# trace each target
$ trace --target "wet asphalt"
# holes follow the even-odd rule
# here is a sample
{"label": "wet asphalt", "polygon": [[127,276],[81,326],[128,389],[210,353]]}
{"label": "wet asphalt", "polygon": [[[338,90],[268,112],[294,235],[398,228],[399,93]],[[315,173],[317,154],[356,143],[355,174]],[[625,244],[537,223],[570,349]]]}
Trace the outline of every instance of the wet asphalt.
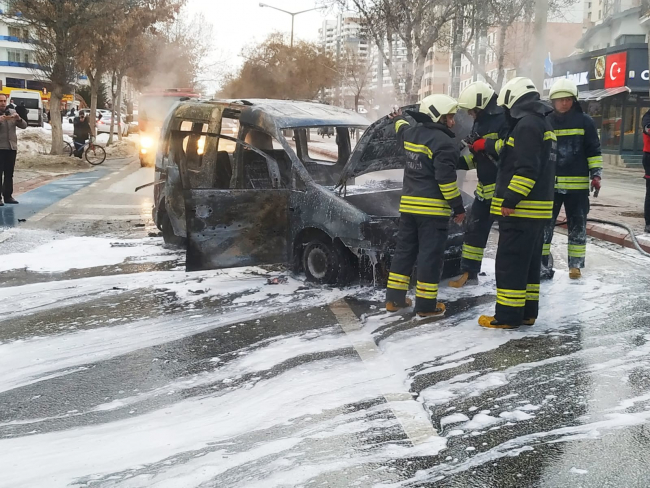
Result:
{"label": "wet asphalt", "polygon": [[[409,313],[392,316],[381,311],[382,290],[358,284],[342,290],[316,286],[282,271],[254,269],[184,274],[182,254],[166,263],[132,263],[51,273],[11,270],[0,274],[0,297],[11,297],[14,307],[5,305],[0,320],[0,365],[5,372],[0,383],[0,487],[282,487],[297,486],[514,487],[650,487],[650,332],[647,263],[630,251],[590,242],[584,279],[571,283],[563,267],[566,241],[559,235],[553,248],[559,270],[554,280],[542,284],[542,312],[537,325],[514,331],[484,330],[475,325],[478,315],[492,311],[494,283],[489,261],[480,287],[464,290],[440,289],[448,309],[444,319],[417,320]],[[418,407],[437,435],[422,440],[410,436],[389,394],[402,394],[403,403]],[[334,314],[332,303],[343,300],[356,329],[352,330]],[[369,362],[357,344],[363,341],[375,343],[379,358]],[[286,285],[267,285],[267,277],[288,276]]]}

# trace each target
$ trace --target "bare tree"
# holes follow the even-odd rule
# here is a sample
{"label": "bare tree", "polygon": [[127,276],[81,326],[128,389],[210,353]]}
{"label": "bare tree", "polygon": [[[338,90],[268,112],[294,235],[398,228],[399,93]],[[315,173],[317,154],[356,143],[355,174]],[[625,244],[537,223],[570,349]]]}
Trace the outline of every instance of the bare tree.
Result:
{"label": "bare tree", "polygon": [[35,60],[43,74],[50,82],[50,106],[52,129],[52,143],[51,154],[62,154],[63,136],[60,106],[63,96],[75,80],[75,74],[73,56],[84,37],[84,30],[91,28],[97,21],[110,22],[119,0],[78,0],[74,2],[66,0],[8,0],[8,14],[12,16],[20,15],[20,19],[28,25],[34,36],[35,44]]}
{"label": "bare tree", "polygon": [[[445,27],[451,19],[458,6],[458,2],[451,0],[351,0],[351,4],[362,19],[362,23],[377,47],[378,52],[389,71],[397,95],[401,92],[401,84],[404,85],[404,103],[416,102],[424,73],[424,66],[428,52],[443,35]],[[402,65],[396,62],[397,49],[403,45],[406,62]],[[343,8],[349,3],[345,0],[337,0]]]}
{"label": "bare tree", "polygon": [[360,55],[358,51],[348,47],[344,51],[337,69],[340,76],[340,80],[352,97],[353,101],[354,110],[358,112],[360,100],[364,98],[371,78],[371,74],[373,69],[374,61],[371,57]]}

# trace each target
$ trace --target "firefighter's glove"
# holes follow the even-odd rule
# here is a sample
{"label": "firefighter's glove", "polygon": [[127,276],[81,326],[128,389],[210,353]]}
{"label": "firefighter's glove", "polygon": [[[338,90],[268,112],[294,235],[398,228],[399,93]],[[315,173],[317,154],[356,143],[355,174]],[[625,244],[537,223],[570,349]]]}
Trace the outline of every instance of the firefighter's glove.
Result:
{"label": "firefighter's glove", "polygon": [[601,177],[597,176],[595,176],[591,181],[591,189],[594,190],[600,190],[601,188]]}
{"label": "firefighter's glove", "polygon": [[485,151],[486,141],[486,140],[482,138],[477,140],[471,145],[471,149],[474,153],[475,152]]}

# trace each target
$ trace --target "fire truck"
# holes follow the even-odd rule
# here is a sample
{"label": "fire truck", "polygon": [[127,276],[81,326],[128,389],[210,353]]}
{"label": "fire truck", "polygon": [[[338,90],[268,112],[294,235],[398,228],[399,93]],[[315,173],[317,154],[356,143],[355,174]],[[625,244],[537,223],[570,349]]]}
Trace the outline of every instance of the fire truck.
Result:
{"label": "fire truck", "polygon": [[140,133],[139,156],[141,167],[154,166],[159,137],[160,137],[160,130],[167,115],[174,105],[180,101],[199,98],[199,95],[195,93],[189,88],[171,88],[165,90],[145,92],[141,94],[138,109],[138,124]]}

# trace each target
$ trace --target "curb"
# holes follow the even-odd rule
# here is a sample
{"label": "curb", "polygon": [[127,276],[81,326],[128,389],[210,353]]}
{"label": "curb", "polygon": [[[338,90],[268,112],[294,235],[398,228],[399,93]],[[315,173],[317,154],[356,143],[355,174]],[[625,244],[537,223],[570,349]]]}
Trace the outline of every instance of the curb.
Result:
{"label": "curb", "polygon": [[[592,237],[625,247],[636,250],[634,244],[627,231],[610,226],[592,223],[587,222],[587,234]],[[644,235],[636,237],[642,249],[650,253],[650,239]]]}
{"label": "curb", "polygon": [[[621,229],[613,226],[609,226],[601,224],[587,222],[587,235],[594,238],[635,250],[637,250],[627,231]],[[645,235],[637,235],[637,239],[642,249],[650,253],[650,236],[646,237]],[[567,226],[565,224],[557,227],[563,230],[563,234],[567,232]]]}

